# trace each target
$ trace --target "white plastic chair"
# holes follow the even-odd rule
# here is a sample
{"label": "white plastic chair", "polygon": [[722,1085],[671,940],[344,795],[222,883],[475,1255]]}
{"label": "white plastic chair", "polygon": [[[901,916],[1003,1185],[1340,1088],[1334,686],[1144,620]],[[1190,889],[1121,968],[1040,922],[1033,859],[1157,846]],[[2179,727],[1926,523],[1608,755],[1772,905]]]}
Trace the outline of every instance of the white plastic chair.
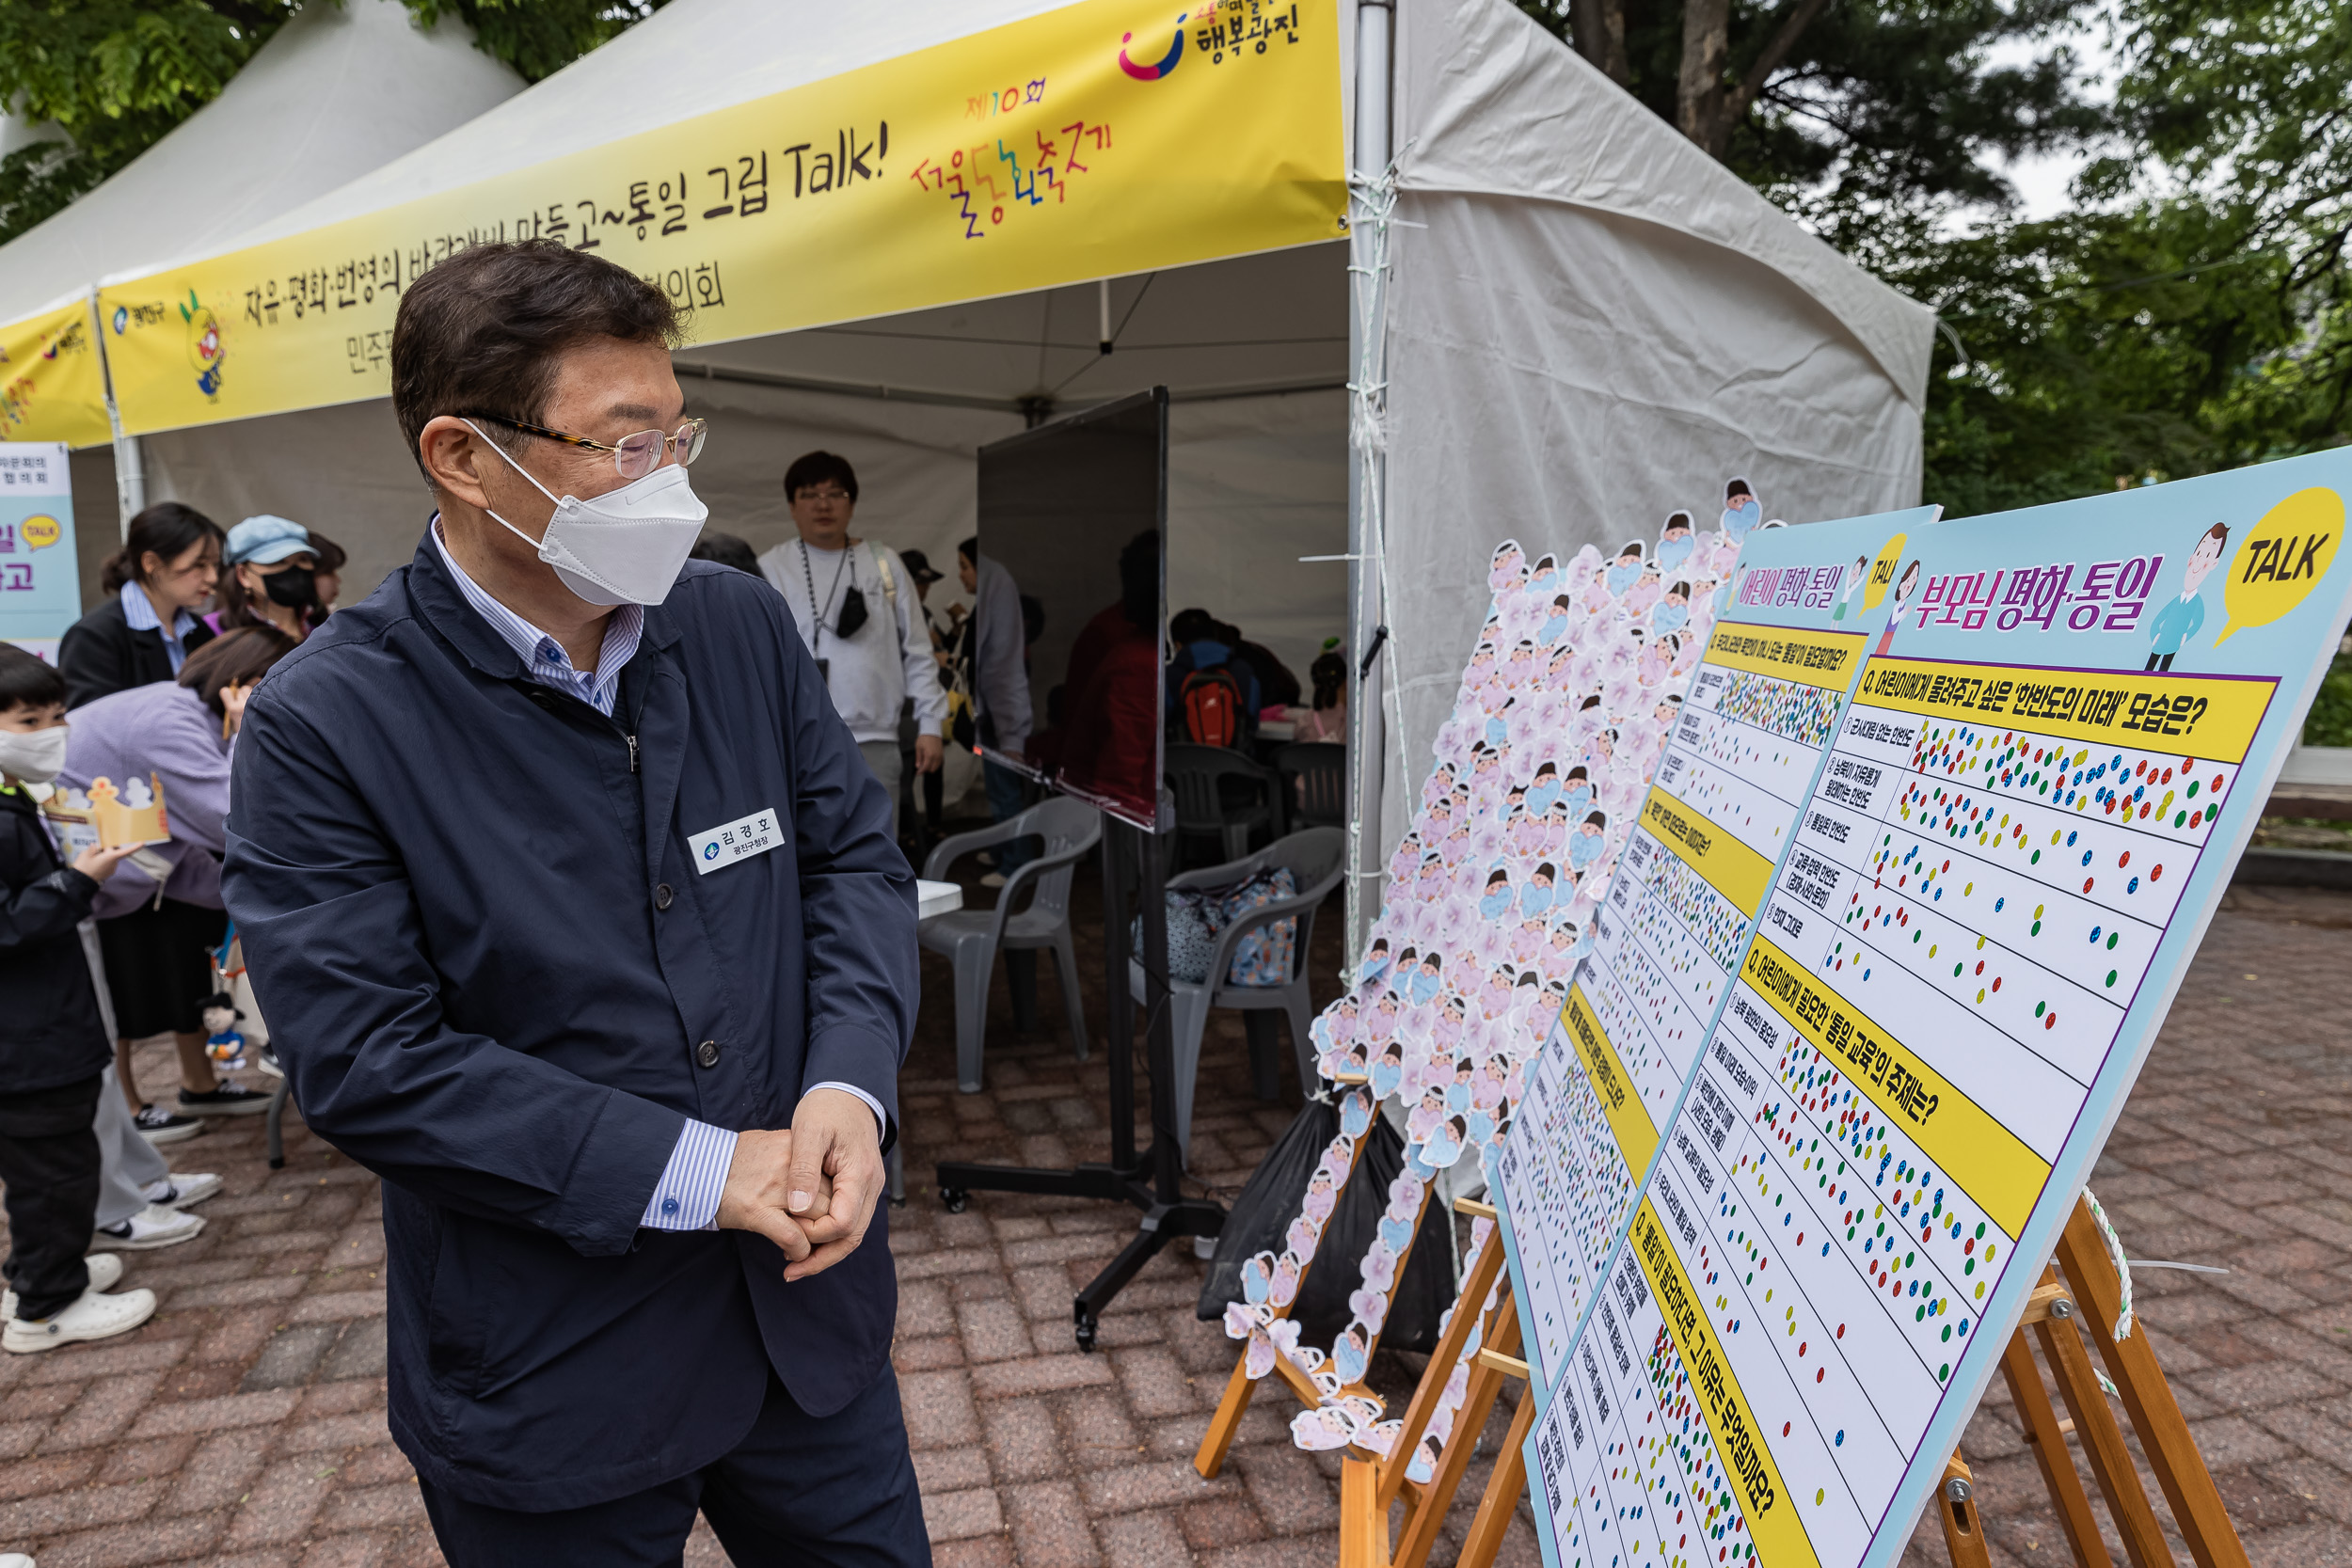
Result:
{"label": "white plastic chair", "polygon": [[[1208,1013],[1216,1006],[1242,1010],[1250,1029],[1253,1063],[1262,1094],[1272,1089],[1271,1034],[1276,1011],[1287,1017],[1302,1085],[1311,1089],[1317,1077],[1308,1033],[1313,1011],[1306,966],[1316,910],[1343,879],[1345,834],[1339,828],[1318,827],[1293,833],[1247,858],[1169,879],[1168,888],[1231,886],[1263,869],[1289,868],[1299,892],[1249,911],[1220,931],[1205,982],[1169,978],[1175,1113],[1179,1146],[1188,1154],[1198,1067]],[[1281,985],[1238,986],[1229,983],[1234,953],[1243,938],[1262,927],[1294,915],[1299,920],[1291,977]],[[1139,1003],[1145,999],[1145,974],[1139,959],[1130,963],[1131,992]]]}
{"label": "white plastic chair", "polygon": [[1101,839],[1101,816],[1094,807],[1066,797],[1056,796],[994,827],[952,836],[940,843],[927,858],[922,875],[926,879],[944,880],[954,861],[964,854],[1024,837],[1042,837],[1043,852],[1009,874],[992,910],[958,911],[920,921],[917,939],[923,947],[950,957],[954,965],[958,1087],[964,1093],[980,1092],[988,996],[998,950],[1054,950],[1074,1054],[1086,1060],[1088,1046],[1071,924],[1070,894],[1075,864]]}

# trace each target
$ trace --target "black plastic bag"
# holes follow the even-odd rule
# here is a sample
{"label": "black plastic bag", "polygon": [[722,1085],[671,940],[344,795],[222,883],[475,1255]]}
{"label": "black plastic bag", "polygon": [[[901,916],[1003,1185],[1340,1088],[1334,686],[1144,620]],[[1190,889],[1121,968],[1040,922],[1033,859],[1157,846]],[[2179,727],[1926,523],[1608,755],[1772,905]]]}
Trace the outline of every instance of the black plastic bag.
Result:
{"label": "black plastic bag", "polygon": [[[1337,1106],[1310,1100],[1253,1173],[1224,1220],[1216,1255],[1196,1308],[1202,1322],[1219,1319],[1230,1302],[1241,1299],[1240,1269],[1248,1258],[1265,1250],[1279,1256],[1287,1228],[1300,1212],[1309,1180],[1339,1129]],[[1353,1318],[1347,1298],[1362,1286],[1359,1266],[1389,1200],[1389,1189],[1403,1168],[1403,1140],[1386,1119],[1375,1115],[1349,1181],[1340,1196],[1290,1314],[1300,1325],[1300,1343],[1326,1350]],[[1433,1196],[1390,1307],[1380,1340],[1384,1349],[1426,1352],[1438,1343],[1439,1320],[1455,1295],[1451,1216]]]}

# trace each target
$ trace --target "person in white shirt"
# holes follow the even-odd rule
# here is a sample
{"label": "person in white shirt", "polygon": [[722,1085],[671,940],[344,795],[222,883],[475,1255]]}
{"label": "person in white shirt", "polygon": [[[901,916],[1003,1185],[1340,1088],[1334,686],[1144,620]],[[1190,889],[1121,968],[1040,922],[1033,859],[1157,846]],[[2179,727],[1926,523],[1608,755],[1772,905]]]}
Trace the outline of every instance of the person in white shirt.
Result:
{"label": "person in white shirt", "polygon": [[913,698],[916,727],[915,771],[930,774],[941,767],[948,706],[914,581],[901,559],[886,546],[849,534],[859,493],[855,473],[846,458],[819,450],[803,455],[788,467],[783,483],[800,539],[772,548],[759,559],[760,573],[784,598],[826,682],[834,705],[892,802],[894,833],[901,783],[900,716],[907,699]]}

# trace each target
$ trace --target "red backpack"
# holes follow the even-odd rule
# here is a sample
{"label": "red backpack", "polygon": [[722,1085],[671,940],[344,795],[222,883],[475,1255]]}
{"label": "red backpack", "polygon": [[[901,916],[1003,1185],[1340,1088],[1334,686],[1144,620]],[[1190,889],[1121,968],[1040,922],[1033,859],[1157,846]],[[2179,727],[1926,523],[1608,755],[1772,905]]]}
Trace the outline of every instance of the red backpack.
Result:
{"label": "red backpack", "polygon": [[1185,736],[1195,744],[1226,748],[1233,747],[1241,736],[1243,693],[1238,682],[1231,671],[1220,665],[1187,673],[1180,687],[1179,706]]}

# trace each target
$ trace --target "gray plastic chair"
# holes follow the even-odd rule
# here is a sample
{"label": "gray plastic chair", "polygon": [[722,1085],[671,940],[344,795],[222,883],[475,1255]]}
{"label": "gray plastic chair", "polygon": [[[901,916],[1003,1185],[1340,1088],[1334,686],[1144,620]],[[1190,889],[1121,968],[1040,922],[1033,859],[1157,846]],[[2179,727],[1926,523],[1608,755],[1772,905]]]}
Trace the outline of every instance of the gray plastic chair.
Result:
{"label": "gray plastic chair", "polygon": [[[1311,1088],[1317,1078],[1308,1030],[1313,1012],[1306,966],[1316,911],[1343,878],[1345,834],[1340,828],[1316,827],[1289,835],[1248,858],[1170,879],[1169,888],[1231,886],[1259,871],[1279,867],[1290,869],[1299,894],[1252,911],[1220,932],[1205,983],[1169,977],[1173,1087],[1178,1141],[1187,1157],[1198,1066],[1208,1014],[1214,1006],[1243,1010],[1250,1039],[1253,1072],[1261,1098],[1272,1100],[1279,1090],[1273,1051],[1277,1014],[1287,1016],[1302,1085]],[[1294,915],[1299,920],[1293,972],[1287,983],[1275,986],[1236,986],[1229,983],[1235,950],[1245,936],[1261,927]],[[1131,992],[1139,1003],[1146,995],[1141,963],[1130,961]]]}
{"label": "gray plastic chair", "polygon": [[957,911],[920,921],[917,939],[923,947],[950,957],[954,966],[958,1085],[963,1093],[980,1092],[988,996],[998,950],[1054,950],[1075,1057],[1086,1060],[1088,1048],[1071,922],[1071,889],[1075,864],[1099,842],[1103,827],[1096,808],[1066,797],[1056,796],[994,827],[946,837],[928,856],[922,874],[925,879],[943,880],[954,861],[964,854],[1024,837],[1042,837],[1043,852],[1009,874],[992,910]]}
{"label": "gray plastic chair", "polygon": [[1349,815],[1345,790],[1345,746],[1329,741],[1285,744],[1276,751],[1272,762],[1284,788],[1284,803],[1292,827],[1323,826],[1344,828]]}
{"label": "gray plastic chair", "polygon": [[1230,863],[1247,854],[1251,835],[1263,827],[1271,840],[1282,832],[1280,784],[1275,775],[1235,750],[1184,743],[1168,743],[1164,750],[1164,773],[1175,800],[1177,837],[1216,836],[1220,840],[1222,853]]}

